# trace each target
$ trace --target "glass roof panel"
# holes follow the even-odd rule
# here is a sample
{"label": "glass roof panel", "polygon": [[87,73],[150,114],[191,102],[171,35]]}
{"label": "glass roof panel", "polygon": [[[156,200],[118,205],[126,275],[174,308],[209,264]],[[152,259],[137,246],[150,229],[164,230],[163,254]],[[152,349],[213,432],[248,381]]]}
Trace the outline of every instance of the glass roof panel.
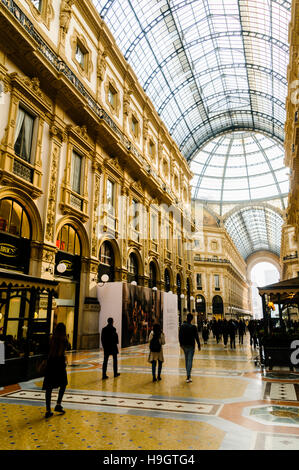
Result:
{"label": "glass roof panel", "polygon": [[288,192],[289,175],[284,165],[284,151],[283,146],[264,134],[253,132],[232,132],[217,137],[211,141],[198,152],[191,162],[190,167],[195,176],[191,182],[192,192],[192,197],[198,199],[206,199],[206,177],[213,177],[214,185],[217,178],[221,181],[220,185],[222,189],[220,203],[227,202],[251,202],[258,199],[280,198],[282,207],[284,207],[284,198]]}
{"label": "glass roof panel", "polygon": [[289,60],[288,29],[291,16],[291,0],[92,0],[99,13],[110,29],[126,59],[133,69],[141,85],[150,98],[180,150],[190,164],[194,177],[191,183],[193,197],[219,205],[220,216],[224,212],[223,205],[228,204],[248,203],[249,207],[243,209],[226,220],[226,226],[244,257],[259,249],[268,249],[279,255],[281,220],[280,215],[266,207],[254,206],[256,200],[275,200],[276,206],[285,209],[289,187],[289,177],[284,166],[284,125],[286,117],[285,100],[287,93],[287,68]]}
{"label": "glass roof panel", "polygon": [[98,11],[110,29],[125,57],[132,66],[141,85],[149,96],[185,157],[190,160],[205,142],[226,129],[250,129],[265,132],[283,142],[284,137],[285,99],[287,92],[287,66],[289,61],[288,30],[290,19],[291,0],[105,0],[92,0]]}
{"label": "glass roof panel", "polygon": [[224,223],[225,227],[242,255],[245,259],[251,254],[260,250],[267,250],[273,252],[279,256],[280,252],[280,247],[281,229],[283,222],[282,216],[269,207],[257,206],[252,205],[248,207],[238,210],[227,218]]}

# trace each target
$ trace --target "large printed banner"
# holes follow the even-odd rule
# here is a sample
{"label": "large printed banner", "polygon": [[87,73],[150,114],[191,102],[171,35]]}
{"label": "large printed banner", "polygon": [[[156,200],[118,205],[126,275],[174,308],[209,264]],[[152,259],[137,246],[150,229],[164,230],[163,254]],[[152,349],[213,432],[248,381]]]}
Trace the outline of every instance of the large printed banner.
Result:
{"label": "large printed banner", "polygon": [[150,288],[139,286],[135,286],[130,284],[124,283],[123,288],[122,324],[122,347],[126,347],[146,343],[148,340],[149,334],[155,322],[159,322],[163,328],[163,323],[161,307],[161,291],[155,291]]}
{"label": "large printed banner", "polygon": [[[106,283],[102,286],[98,285],[97,288],[97,297],[100,304],[99,327],[100,337],[103,326],[104,328],[107,324],[107,319],[111,316],[114,320],[114,326],[117,331],[119,339],[119,346],[121,346],[122,317],[122,290],[123,282],[112,282],[110,283]],[[102,346],[100,340],[100,348]]]}
{"label": "large printed banner", "polygon": [[147,343],[149,335],[155,322],[160,323],[165,335],[166,343],[174,343],[178,341],[178,325],[177,302],[177,296],[171,293],[167,293],[145,287],[119,282],[108,282],[102,286],[98,285],[97,290],[97,296],[100,304],[99,329],[101,335],[102,328],[106,326],[108,317],[112,317],[119,337],[119,347],[127,347]]}

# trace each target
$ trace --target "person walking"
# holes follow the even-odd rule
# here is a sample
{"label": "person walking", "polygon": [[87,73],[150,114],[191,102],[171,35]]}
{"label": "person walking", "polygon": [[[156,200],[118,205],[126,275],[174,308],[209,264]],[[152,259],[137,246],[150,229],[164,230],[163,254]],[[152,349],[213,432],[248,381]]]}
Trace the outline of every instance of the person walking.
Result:
{"label": "person walking", "polygon": [[253,346],[255,350],[256,349],[257,343],[257,325],[255,321],[254,320],[250,320],[248,327],[248,328],[250,335],[250,346]]}
{"label": "person walking", "polygon": [[241,319],[238,324],[239,341],[239,344],[243,345],[243,339],[245,331],[245,324]]}
{"label": "person walking", "polygon": [[65,352],[68,346],[68,343],[66,333],[66,328],[64,323],[58,323],[50,342],[49,352],[45,370],[45,375],[42,389],[45,390],[46,406],[46,410],[45,419],[50,417],[54,414],[51,410],[51,397],[53,388],[59,388],[59,391],[56,405],[54,411],[61,413],[65,413],[65,411],[61,405],[62,400],[67,384],[66,361]]}
{"label": "person walking", "polygon": [[[161,324],[155,323],[151,332],[149,336],[149,345],[150,351],[148,360],[152,365],[152,370],[153,382],[160,381],[161,377],[162,365],[164,361],[163,350],[162,346],[165,344],[165,338],[164,334],[161,330]],[[157,361],[158,363],[158,372],[156,378],[156,371]]]}
{"label": "person walking", "polygon": [[230,345],[231,349],[236,348],[235,341],[235,336],[236,330],[235,325],[233,320],[232,319],[228,321],[229,325],[229,329],[228,327],[230,339]]}
{"label": "person walking", "polygon": [[192,382],[191,375],[192,366],[194,353],[195,349],[195,340],[198,346],[198,350],[202,349],[201,348],[197,329],[195,325],[192,325],[193,315],[188,313],[187,317],[187,321],[184,322],[180,328],[179,333],[179,339],[180,345],[184,352],[185,356],[185,361],[187,377],[186,381],[187,383]]}
{"label": "person walking", "polygon": [[107,371],[108,360],[110,355],[114,356],[113,357],[113,365],[114,377],[120,376],[120,373],[118,373],[118,365],[117,361],[118,347],[119,340],[118,339],[118,335],[116,329],[113,325],[113,318],[109,317],[107,321],[107,325],[102,330],[101,336],[101,340],[104,352],[104,359],[102,369],[102,381],[109,378],[106,373]]}
{"label": "person walking", "polygon": [[229,322],[225,319],[224,318],[222,328],[223,336],[224,348],[228,347],[227,346],[228,339],[229,333]]}
{"label": "person walking", "polygon": [[209,326],[206,320],[203,322],[202,333],[202,337],[205,345],[206,344],[208,343],[209,335]]}

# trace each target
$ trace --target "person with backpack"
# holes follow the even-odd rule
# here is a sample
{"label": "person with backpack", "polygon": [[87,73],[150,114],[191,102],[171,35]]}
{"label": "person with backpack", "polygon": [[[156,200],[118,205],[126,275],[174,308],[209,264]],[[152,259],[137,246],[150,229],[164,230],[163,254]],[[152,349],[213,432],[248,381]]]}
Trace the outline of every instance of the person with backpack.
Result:
{"label": "person with backpack", "polygon": [[185,360],[187,377],[186,381],[187,383],[192,382],[191,376],[191,372],[193,359],[195,348],[195,340],[198,346],[198,350],[201,350],[200,343],[198,333],[196,326],[192,324],[193,315],[188,313],[187,320],[181,326],[179,332],[179,339],[180,345],[184,352],[185,356]]}
{"label": "person with backpack", "polygon": [[[150,351],[148,360],[152,365],[152,370],[153,382],[160,381],[161,377],[162,365],[164,361],[163,351],[162,347],[165,343],[165,337],[163,332],[162,332],[160,324],[155,323],[151,332],[149,336],[149,345]],[[156,371],[157,361],[158,363],[158,373],[156,378]]]}

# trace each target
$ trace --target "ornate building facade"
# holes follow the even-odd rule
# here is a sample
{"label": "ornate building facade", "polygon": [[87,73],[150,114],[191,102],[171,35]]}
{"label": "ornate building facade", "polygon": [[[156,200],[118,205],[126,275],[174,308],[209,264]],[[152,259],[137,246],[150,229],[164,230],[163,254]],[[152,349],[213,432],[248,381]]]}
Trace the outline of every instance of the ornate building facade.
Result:
{"label": "ornate building facade", "polygon": [[290,188],[286,218],[286,222],[282,237],[282,247],[281,260],[283,268],[283,279],[288,279],[299,275],[299,262],[298,258],[299,238],[299,157],[298,134],[299,128],[298,85],[299,87],[298,74],[299,40],[298,34],[299,28],[299,4],[298,0],[292,1],[292,14],[289,29],[290,58],[288,68],[288,95],[286,101],[287,117],[285,127],[285,165],[290,168]]}

